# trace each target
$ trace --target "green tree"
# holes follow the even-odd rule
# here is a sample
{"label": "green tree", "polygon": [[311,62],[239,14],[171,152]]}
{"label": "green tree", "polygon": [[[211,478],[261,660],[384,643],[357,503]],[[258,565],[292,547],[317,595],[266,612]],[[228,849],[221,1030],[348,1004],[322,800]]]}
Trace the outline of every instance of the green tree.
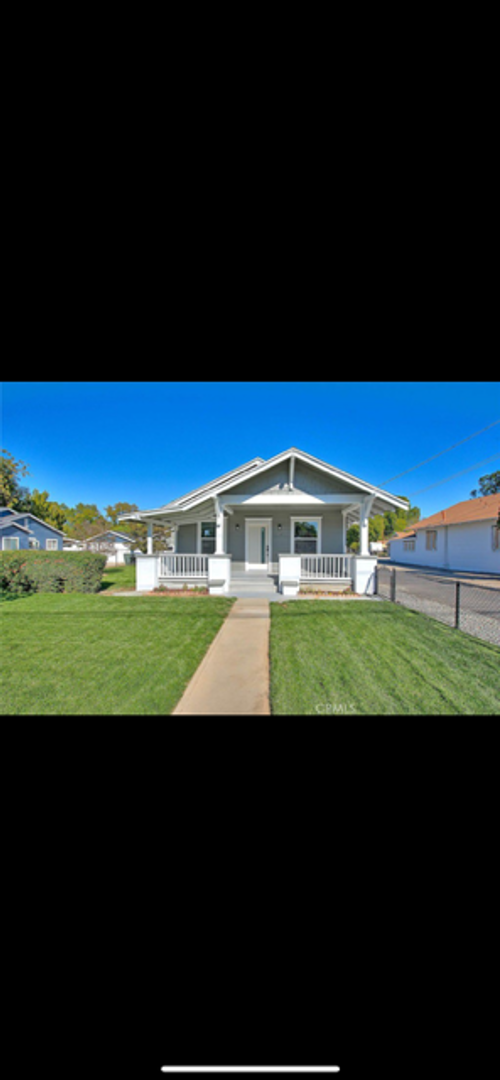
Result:
{"label": "green tree", "polygon": [[16,460],[8,450],[2,448],[0,460],[0,505],[12,508],[13,510],[22,509],[22,502],[28,489],[21,486],[19,482],[20,477],[29,474],[29,467],[21,460]]}
{"label": "green tree", "polygon": [[80,502],[73,508],[68,508],[65,526],[65,532],[70,536],[76,539],[85,540],[109,528],[109,524],[99,510],[96,504],[84,504]]}
{"label": "green tree", "polygon": [[105,513],[109,522],[113,527],[120,526],[121,531],[125,531],[125,526],[131,524],[130,522],[119,523],[118,518],[120,514],[136,512],[139,509],[137,504],[131,504],[127,502],[117,502],[116,504],[105,507]]}
{"label": "green tree", "polygon": [[399,509],[398,511],[388,511],[384,513],[384,534],[386,538],[397,532],[401,532],[410,527],[420,520],[421,513],[420,508],[411,506],[410,501],[406,496],[399,496],[400,498],[405,499],[408,504],[408,510]]}
{"label": "green tree", "polygon": [[[500,492],[500,471],[496,471],[491,474],[487,474],[479,479],[479,496],[485,496]],[[478,497],[478,489],[473,489],[470,493],[470,498],[474,498]]]}
{"label": "green tree", "polygon": [[62,530],[65,523],[68,509],[64,504],[60,504],[51,500],[47,491],[40,492],[36,488],[26,496],[22,509],[29,511],[39,518],[54,526],[56,528]]}
{"label": "green tree", "polygon": [[360,529],[358,524],[353,524],[347,529],[346,536],[346,546],[349,551],[356,551],[359,549]]}

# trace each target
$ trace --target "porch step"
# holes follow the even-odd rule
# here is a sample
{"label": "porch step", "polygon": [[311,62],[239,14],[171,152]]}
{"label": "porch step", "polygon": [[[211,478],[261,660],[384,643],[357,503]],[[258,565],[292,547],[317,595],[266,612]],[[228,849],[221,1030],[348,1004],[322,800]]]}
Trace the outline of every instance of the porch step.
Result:
{"label": "porch step", "polygon": [[273,598],[278,595],[277,580],[277,576],[273,575],[245,573],[232,575],[231,582],[228,594],[229,595],[245,598]]}

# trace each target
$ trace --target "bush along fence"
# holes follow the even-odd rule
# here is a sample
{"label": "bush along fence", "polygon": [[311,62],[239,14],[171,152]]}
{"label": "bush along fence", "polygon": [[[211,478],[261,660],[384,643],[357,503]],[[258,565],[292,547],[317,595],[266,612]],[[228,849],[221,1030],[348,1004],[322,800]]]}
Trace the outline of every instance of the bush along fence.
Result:
{"label": "bush along fence", "polygon": [[94,593],[99,590],[106,561],[106,555],[89,552],[50,552],[33,550],[0,552],[0,596],[7,598],[38,592],[71,592]]}
{"label": "bush along fence", "polygon": [[378,564],[375,589],[378,596],[409,607],[435,618],[456,629],[460,629],[472,635],[494,644],[500,646],[500,589],[475,583],[402,569]]}

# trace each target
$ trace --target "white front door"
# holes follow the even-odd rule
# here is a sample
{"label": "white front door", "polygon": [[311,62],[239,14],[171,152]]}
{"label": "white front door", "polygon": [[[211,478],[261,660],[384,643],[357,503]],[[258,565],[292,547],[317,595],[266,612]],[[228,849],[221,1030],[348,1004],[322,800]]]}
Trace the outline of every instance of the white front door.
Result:
{"label": "white front door", "polygon": [[269,523],[258,521],[255,522],[247,521],[246,526],[246,569],[267,569],[270,558],[269,541]]}

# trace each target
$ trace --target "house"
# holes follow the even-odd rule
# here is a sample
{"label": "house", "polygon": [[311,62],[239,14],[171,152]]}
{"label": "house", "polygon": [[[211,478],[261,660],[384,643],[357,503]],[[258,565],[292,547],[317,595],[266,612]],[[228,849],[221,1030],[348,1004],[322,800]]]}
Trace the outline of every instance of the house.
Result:
{"label": "house", "polygon": [[53,550],[61,551],[63,547],[63,533],[59,530],[31,513],[23,511],[17,512],[7,507],[0,507],[0,544],[1,550],[26,550],[30,549]]}
{"label": "house", "polygon": [[[136,589],[154,588],[160,584],[208,582],[210,592],[229,592],[231,584],[250,575],[276,577],[283,593],[295,595],[302,581],[318,585],[326,583],[344,587],[351,584],[356,592],[372,591],[376,559],[368,554],[368,517],[396,508],[408,508],[405,501],[308,453],[293,447],[266,460],[257,457],[158,508],[120,515],[119,520],[136,520],[147,524],[147,555],[137,555]],[[174,539],[174,553],[153,554],[153,525],[170,526]],[[358,557],[349,555],[346,548],[346,531],[352,522],[360,522],[360,549]]]}
{"label": "house", "polygon": [[392,537],[388,542],[391,561],[447,569],[494,573],[500,574],[500,530],[498,524],[500,508],[500,493],[459,502],[420,521],[409,529]]}
{"label": "house", "polygon": [[108,564],[110,563],[114,565],[123,564],[125,560],[125,553],[130,551],[134,540],[126,534],[113,530],[108,530],[104,532],[91,537],[86,540],[81,542],[83,548],[96,552],[107,554]]}

